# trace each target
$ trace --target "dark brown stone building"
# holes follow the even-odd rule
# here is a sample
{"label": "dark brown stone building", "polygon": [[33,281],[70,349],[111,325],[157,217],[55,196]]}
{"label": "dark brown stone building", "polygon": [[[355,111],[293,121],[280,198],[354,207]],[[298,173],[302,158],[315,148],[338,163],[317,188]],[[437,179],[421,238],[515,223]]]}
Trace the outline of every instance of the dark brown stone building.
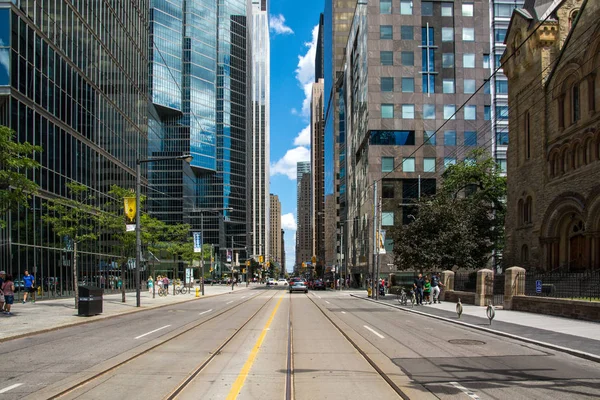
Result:
{"label": "dark brown stone building", "polygon": [[504,257],[507,266],[516,265],[547,270],[566,269],[576,271],[600,268],[600,76],[598,72],[600,65],[600,0],[527,0],[523,8],[514,11],[506,40],[507,49],[502,59],[504,71],[509,80],[510,134],[508,153],[508,209],[506,226],[507,244]]}

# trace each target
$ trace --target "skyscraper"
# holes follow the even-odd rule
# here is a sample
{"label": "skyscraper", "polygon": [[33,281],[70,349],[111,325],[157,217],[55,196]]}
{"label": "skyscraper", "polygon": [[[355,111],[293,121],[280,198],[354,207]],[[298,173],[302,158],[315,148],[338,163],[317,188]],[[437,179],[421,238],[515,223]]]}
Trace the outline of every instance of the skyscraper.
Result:
{"label": "skyscraper", "polygon": [[[440,177],[447,166],[469,157],[469,153],[476,148],[491,149],[490,116],[491,98],[488,80],[490,73],[489,1],[471,2],[464,1],[442,2],[400,0],[400,8],[392,7],[392,0],[380,0],[380,7],[367,7],[365,3],[358,3],[346,47],[344,82],[342,88],[346,135],[346,214],[349,234],[347,263],[355,282],[362,282],[372,271],[374,188],[377,182],[377,202],[381,197],[380,224],[385,231],[395,225],[409,223],[415,210],[414,201],[421,196],[434,194]],[[381,258],[381,273],[386,274],[394,270],[392,255],[393,241],[388,235],[385,242],[387,254]]]}
{"label": "skyscraper", "polygon": [[269,171],[270,159],[270,48],[268,16],[268,2],[264,0],[252,0],[252,119],[251,142],[252,147],[251,168],[252,172],[251,179],[251,209],[250,216],[251,220],[249,228],[254,233],[251,237],[251,244],[252,254],[258,254],[260,248],[264,248],[271,243],[270,235],[278,236],[279,232],[272,232],[269,228],[269,183],[270,175]]}
{"label": "skyscraper", "polygon": [[[0,1],[0,37],[1,41],[0,86],[0,123],[15,130],[17,142],[28,142],[42,147],[44,151],[35,155],[41,166],[31,178],[40,186],[39,193],[30,200],[30,206],[4,215],[9,229],[0,229],[0,269],[20,277],[26,268],[34,274],[37,282],[44,282],[46,277],[53,277],[58,283],[57,290],[72,290],[72,254],[70,237],[57,238],[51,226],[42,220],[52,199],[68,197],[67,183],[77,183],[85,186],[94,197],[90,205],[100,206],[108,202],[111,184],[130,189],[135,187],[136,159],[147,158],[148,128],[148,31],[138,28],[148,26],[147,0],[116,0],[111,3],[101,2],[56,0],[51,2],[23,2]],[[94,277],[114,267],[119,256],[103,235],[100,240],[79,245],[78,276]],[[142,185],[147,186],[147,173],[143,170]],[[112,22],[105,24],[100,16]]]}
{"label": "skyscraper", "polygon": [[[152,156],[190,152],[194,158],[190,166],[159,163],[150,167],[150,183],[156,188],[150,194],[150,208],[155,215],[170,222],[190,222],[195,229],[203,229],[205,242],[218,245],[225,251],[226,236],[237,235],[236,243],[243,246],[246,241],[248,178],[247,164],[250,159],[247,135],[249,131],[248,105],[249,79],[247,4],[242,0],[226,0],[218,2],[199,0],[168,2],[152,0],[150,12],[151,50],[151,74],[150,87],[155,113],[151,113],[149,125],[154,135],[149,145]],[[205,210],[231,208],[233,210],[210,212]],[[201,227],[201,214],[204,222]]]}
{"label": "skyscraper", "polygon": [[311,185],[310,162],[297,162],[298,185],[297,206],[297,220],[296,243],[296,267],[302,263],[310,261],[313,254],[312,249],[311,211],[310,213],[311,199]]}
{"label": "skyscraper", "polygon": [[270,220],[269,227],[271,232],[268,255],[270,260],[282,266],[282,250],[281,245],[282,241],[281,236],[281,204],[277,195],[270,194]]}
{"label": "skyscraper", "polygon": [[326,264],[325,259],[325,249],[324,245],[325,237],[325,213],[324,182],[324,146],[323,93],[323,79],[320,79],[312,85],[311,110],[311,216],[312,238],[312,249],[319,271]]}

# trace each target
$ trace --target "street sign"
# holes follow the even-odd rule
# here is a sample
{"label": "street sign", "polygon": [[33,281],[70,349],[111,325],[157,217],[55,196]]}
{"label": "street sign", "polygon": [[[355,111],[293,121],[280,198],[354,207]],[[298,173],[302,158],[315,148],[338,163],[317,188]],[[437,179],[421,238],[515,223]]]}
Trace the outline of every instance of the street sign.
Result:
{"label": "street sign", "polygon": [[202,233],[200,232],[195,232],[193,233],[194,245],[194,253],[201,253],[202,251]]}
{"label": "street sign", "polygon": [[540,280],[536,280],[536,293],[542,293],[542,281]]}

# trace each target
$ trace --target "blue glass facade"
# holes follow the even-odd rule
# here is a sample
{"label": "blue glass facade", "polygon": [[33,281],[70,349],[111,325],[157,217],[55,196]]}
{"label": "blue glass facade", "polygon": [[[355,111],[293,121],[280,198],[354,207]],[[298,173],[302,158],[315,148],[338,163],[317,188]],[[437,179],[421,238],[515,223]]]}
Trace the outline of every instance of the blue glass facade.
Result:
{"label": "blue glass facade", "polygon": [[[225,249],[227,235],[237,234],[236,244],[245,244],[246,218],[247,173],[246,169],[247,97],[247,41],[246,2],[239,0],[193,0],[181,1],[151,0],[151,84],[153,105],[150,124],[153,156],[189,153],[194,157],[190,167],[168,162],[151,164],[150,171],[151,184],[158,189],[151,194],[151,210],[163,219],[172,222],[190,222],[195,229],[204,229],[205,242],[218,245]],[[200,226],[199,209],[233,207],[233,211],[204,213],[204,227]]]}

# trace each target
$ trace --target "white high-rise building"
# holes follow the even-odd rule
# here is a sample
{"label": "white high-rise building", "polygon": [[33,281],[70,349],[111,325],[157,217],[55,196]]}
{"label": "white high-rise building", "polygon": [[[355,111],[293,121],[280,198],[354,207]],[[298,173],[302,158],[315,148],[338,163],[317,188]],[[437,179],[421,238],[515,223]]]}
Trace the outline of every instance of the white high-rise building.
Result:
{"label": "white high-rise building", "polygon": [[268,0],[252,0],[252,140],[252,181],[251,190],[252,196],[251,213],[251,250],[253,255],[266,255],[270,241],[269,222],[270,190],[269,192],[270,138],[270,49],[268,11]]}

